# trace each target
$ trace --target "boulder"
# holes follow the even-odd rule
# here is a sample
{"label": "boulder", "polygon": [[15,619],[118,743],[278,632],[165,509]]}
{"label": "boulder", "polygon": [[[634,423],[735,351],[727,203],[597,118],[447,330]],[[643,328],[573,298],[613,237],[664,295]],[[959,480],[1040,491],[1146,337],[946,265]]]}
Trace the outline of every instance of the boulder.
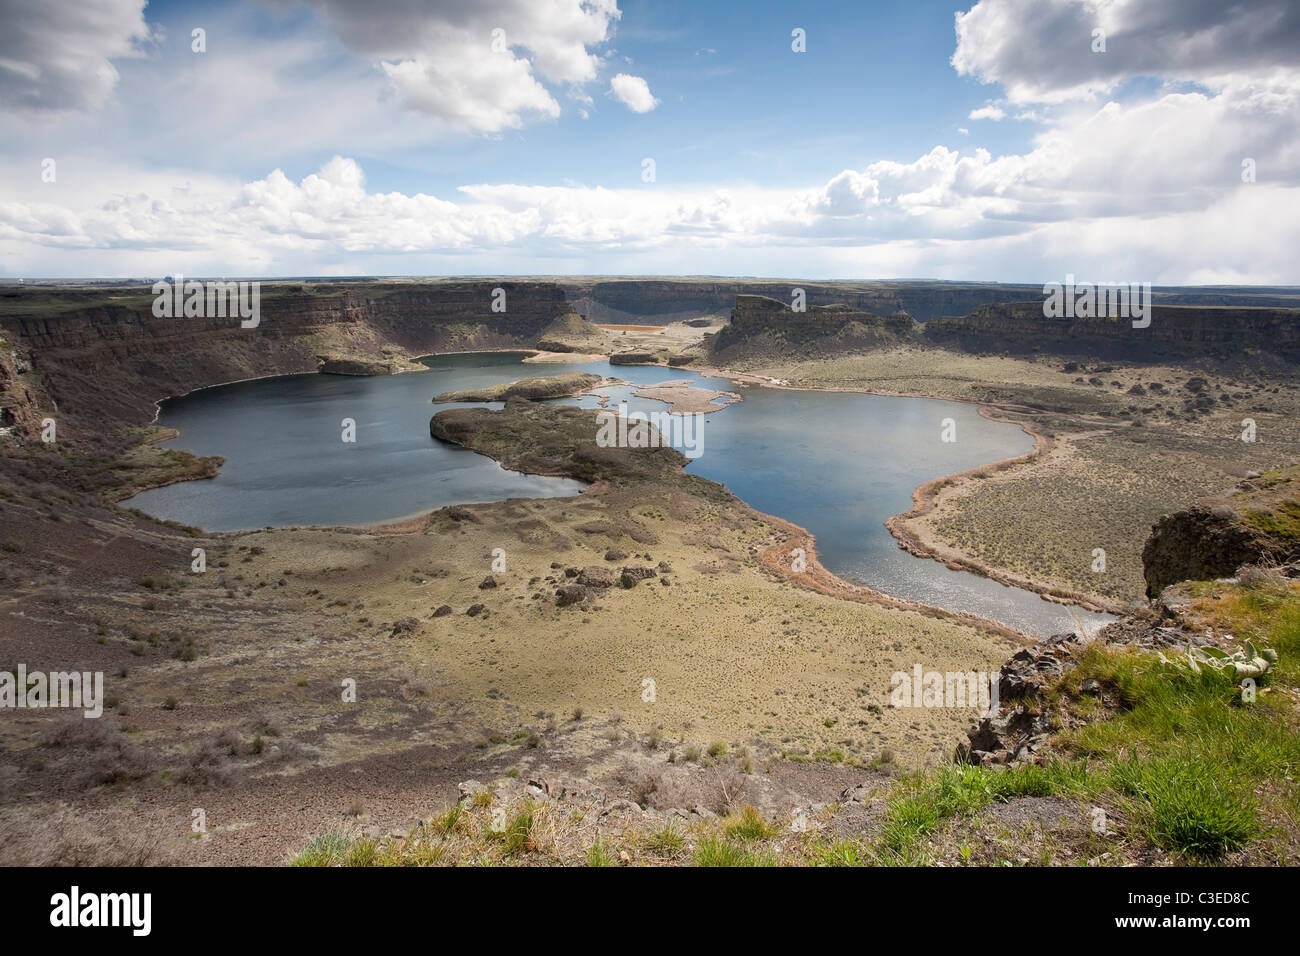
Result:
{"label": "boulder", "polygon": [[407,635],[414,632],[419,626],[419,620],[413,617],[409,617],[398,621],[393,624],[390,637],[398,637]]}
{"label": "boulder", "polygon": [[635,587],[640,581],[659,576],[657,570],[642,566],[625,566],[621,571],[619,580],[623,587],[629,589]]}
{"label": "boulder", "polygon": [[998,680],[998,705],[996,713],[984,715],[968,734],[968,742],[957,745],[956,758],[959,762],[979,765],[1006,764],[1030,758],[1045,745],[1049,735],[1057,729],[1054,714],[1044,707],[1041,695],[1042,687],[1074,667],[1085,640],[1075,633],[1055,635],[1017,653],[1001,667]]}
{"label": "boulder", "polygon": [[556,604],[561,607],[584,603],[590,599],[592,595],[587,587],[580,585],[565,585],[556,589]]}
{"label": "boulder", "polygon": [[599,588],[609,588],[615,584],[614,574],[610,569],[599,566],[589,566],[582,569],[577,578],[577,583],[586,587]]}

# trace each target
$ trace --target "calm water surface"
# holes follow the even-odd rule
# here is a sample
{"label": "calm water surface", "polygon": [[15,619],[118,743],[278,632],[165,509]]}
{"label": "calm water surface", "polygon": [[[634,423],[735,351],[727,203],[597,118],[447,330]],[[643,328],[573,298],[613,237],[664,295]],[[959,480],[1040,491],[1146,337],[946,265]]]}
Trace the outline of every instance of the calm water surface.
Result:
{"label": "calm water surface", "polygon": [[[429,372],[373,377],[303,374],[215,387],[163,402],[159,421],[182,432],[170,445],[201,455],[221,454],[227,459],[218,477],[146,491],[130,504],[156,516],[221,531],[274,526],[378,523],[457,503],[577,494],[581,482],[509,472],[487,457],[439,442],[428,434],[428,419],[438,408],[429,401],[438,392],[484,386],[528,376],[585,370],[640,384],[686,379],[705,388],[740,391],[745,400],[706,417],[701,454],[687,469],[721,483],[757,509],[792,521],[815,533],[820,560],[835,574],[901,597],[986,616],[1041,635],[1074,628],[1071,611],[1090,626],[1110,619],[1043,601],[1036,595],[903,552],[882,522],[911,506],[912,490],[927,480],[1030,451],[1033,440],[1015,425],[987,421],[972,406],[937,400],[747,388],[682,370],[597,363],[524,365],[520,353],[477,353],[426,358]],[[663,403],[634,398],[627,387],[609,393],[639,411],[664,411]],[[356,443],[340,440],[345,417],[356,421]],[[957,442],[939,441],[945,418],[955,423]]]}

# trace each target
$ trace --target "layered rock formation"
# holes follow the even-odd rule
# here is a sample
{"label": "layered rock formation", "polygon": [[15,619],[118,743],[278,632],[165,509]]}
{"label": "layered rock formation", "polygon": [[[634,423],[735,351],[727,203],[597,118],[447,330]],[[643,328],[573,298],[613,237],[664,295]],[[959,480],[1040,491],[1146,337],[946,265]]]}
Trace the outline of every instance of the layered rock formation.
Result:
{"label": "layered rock formation", "polygon": [[[673,321],[691,321],[703,316],[726,316],[740,295],[765,296],[789,303],[795,287],[804,289],[808,306],[840,304],[877,315],[891,315],[902,310],[923,323],[936,316],[962,316],[984,305],[1042,301],[1042,285],[928,281],[814,282],[801,280],[731,279],[712,277],[686,277],[670,279],[620,279],[566,278],[558,281],[577,312],[596,322],[616,324],[657,324]],[[1197,287],[1153,289],[1153,300],[1159,305],[1300,308],[1300,296],[1294,288]]]}
{"label": "layered rock formation", "polygon": [[884,316],[841,305],[811,306],[802,312],[794,312],[787,303],[761,296],[742,295],[737,297],[730,323],[712,338],[709,345],[711,358],[724,362],[738,357],[759,354],[777,354],[787,357],[809,356],[846,350],[892,346],[919,341],[922,327],[907,313]]}
{"label": "layered rock formation", "polygon": [[1157,598],[1166,587],[1187,580],[1209,580],[1234,576],[1239,568],[1246,564],[1291,562],[1300,559],[1300,465],[1266,473],[1249,481],[1231,497],[1203,503],[1162,517],[1154,526],[1142,554],[1148,597]]}
{"label": "layered rock formation", "polygon": [[983,305],[962,316],[940,316],[918,325],[907,312],[885,315],[864,312],[847,305],[812,306],[802,313],[793,312],[787,303],[763,296],[739,295],[729,324],[709,339],[710,359],[723,362],[746,358],[804,357],[906,344],[929,345],[966,352],[1025,356],[1043,354],[1127,361],[1249,361],[1270,364],[1300,362],[1300,309],[1237,307],[1193,307],[1152,305],[1148,327],[1134,328],[1130,318],[1051,318],[1044,316],[1042,296],[1031,302]]}
{"label": "layered rock formation", "polygon": [[0,339],[0,430],[28,435],[35,433],[39,429],[41,397],[39,387],[30,374],[30,363],[26,356],[12,348],[10,344]]}
{"label": "layered rock formation", "polygon": [[1233,360],[1260,354],[1291,362],[1300,361],[1300,310],[1271,308],[1152,306],[1149,327],[1135,329],[1130,318],[1045,318],[1041,295],[1037,301],[982,306],[961,317],[938,317],[925,324],[925,342],[966,351],[1018,354],[1046,353],[1135,361],[1174,360],[1190,358],[1202,360]]}
{"label": "layered rock formation", "polygon": [[628,279],[620,280],[563,281],[562,286],[577,312],[596,322],[615,324],[660,324],[673,321],[695,320],[702,316],[725,316],[733,307],[738,295],[763,295],[790,302],[794,287],[803,288],[809,305],[847,304],[863,310],[888,314],[902,309],[902,301],[892,290],[879,283],[808,283],[792,280],[660,279]]}
{"label": "layered rock formation", "polygon": [[[0,299],[0,331],[31,358],[35,373],[63,413],[82,421],[148,421],[156,400],[198,388],[252,377],[319,370],[322,352],[330,356],[329,370],[365,375],[398,358],[443,351],[533,347],[545,330],[571,314],[561,288],[553,283],[486,281],[336,285],[267,284],[262,288],[259,326],[247,329],[231,318],[154,318],[152,294],[132,289],[7,292]],[[493,290],[504,289],[506,312],[492,312]]]}

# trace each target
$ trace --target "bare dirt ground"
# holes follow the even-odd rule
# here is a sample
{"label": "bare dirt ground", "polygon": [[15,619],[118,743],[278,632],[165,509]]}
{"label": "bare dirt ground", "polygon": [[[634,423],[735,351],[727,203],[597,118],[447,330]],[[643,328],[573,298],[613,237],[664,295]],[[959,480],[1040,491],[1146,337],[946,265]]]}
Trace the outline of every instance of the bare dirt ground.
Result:
{"label": "bare dirt ground", "polygon": [[[173,854],[178,862],[284,862],[309,835],[364,817],[368,826],[398,828],[447,806],[461,780],[563,772],[604,779],[630,759],[694,764],[723,749],[759,770],[771,759],[790,766],[789,801],[828,800],[867,764],[914,767],[945,760],[973,718],[969,711],[901,711],[888,707],[891,674],[920,657],[939,670],[994,669],[1012,643],[979,628],[805,590],[777,578],[757,558],[785,534],[742,505],[718,506],[672,489],[640,488],[541,501],[513,501],[451,509],[393,530],[287,529],[187,539],[86,519],[52,520],[59,510],[18,494],[5,500],[5,538],[66,534],[61,567],[18,577],[2,606],[6,660],[104,670],[110,706],[98,722],[47,711],[12,711],[0,727],[2,815],[11,821],[52,821],[42,838],[6,841],[7,859],[28,859],[32,853]],[[590,608],[556,606],[554,594],[568,567],[616,569],[629,564],[667,569],[631,588],[610,587]],[[81,850],[60,806],[101,835]],[[208,572],[188,574],[191,546],[207,547]],[[188,838],[195,808],[204,810],[209,838]],[[823,766],[846,768],[831,785],[803,786],[799,779],[824,780]],[[507,570],[492,571],[494,548],[503,549]],[[343,682],[355,681],[356,703],[343,701]],[[611,776],[610,790],[631,792]]]}

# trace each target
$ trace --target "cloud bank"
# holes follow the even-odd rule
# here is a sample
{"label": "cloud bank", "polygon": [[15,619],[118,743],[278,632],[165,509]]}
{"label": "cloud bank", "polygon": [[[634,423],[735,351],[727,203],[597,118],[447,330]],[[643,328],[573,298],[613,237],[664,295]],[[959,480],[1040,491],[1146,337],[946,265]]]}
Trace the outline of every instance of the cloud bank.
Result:
{"label": "cloud bank", "polygon": [[[866,163],[799,186],[775,188],[752,183],[682,184],[667,178],[622,189],[582,183],[468,182],[432,193],[368,189],[364,171],[373,158],[345,148],[302,178],[290,178],[270,160],[238,179],[70,156],[61,165],[81,163],[80,175],[38,185],[31,155],[0,153],[0,272],[11,275],[436,272],[701,272],[853,277],[902,275],[1035,281],[1066,274],[1160,282],[1297,282],[1294,250],[1300,246],[1300,7],[1280,0],[1220,4],[1193,0],[982,0],[956,18],[954,69],[998,88],[972,120],[1027,119],[1037,131],[1027,148],[1007,154],[937,145],[920,155]],[[560,95],[592,107],[585,89],[606,69],[600,50],[621,15],[612,0],[487,0],[483,3],[310,0],[310,6],[367,73],[401,104],[473,139],[558,116]],[[60,10],[0,0],[24,42],[18,59],[8,33],[0,41],[0,97],[11,114],[91,108],[114,96],[113,58],[134,57],[151,36],[137,0],[97,3],[100,19],[69,25]],[[609,94],[636,113],[658,105],[643,77],[621,72],[610,78]],[[348,117],[363,109],[368,87],[352,85]],[[272,74],[290,92],[296,66]],[[1094,29],[1106,35],[1106,53],[1092,53]],[[249,122],[237,109],[228,122]]]}

